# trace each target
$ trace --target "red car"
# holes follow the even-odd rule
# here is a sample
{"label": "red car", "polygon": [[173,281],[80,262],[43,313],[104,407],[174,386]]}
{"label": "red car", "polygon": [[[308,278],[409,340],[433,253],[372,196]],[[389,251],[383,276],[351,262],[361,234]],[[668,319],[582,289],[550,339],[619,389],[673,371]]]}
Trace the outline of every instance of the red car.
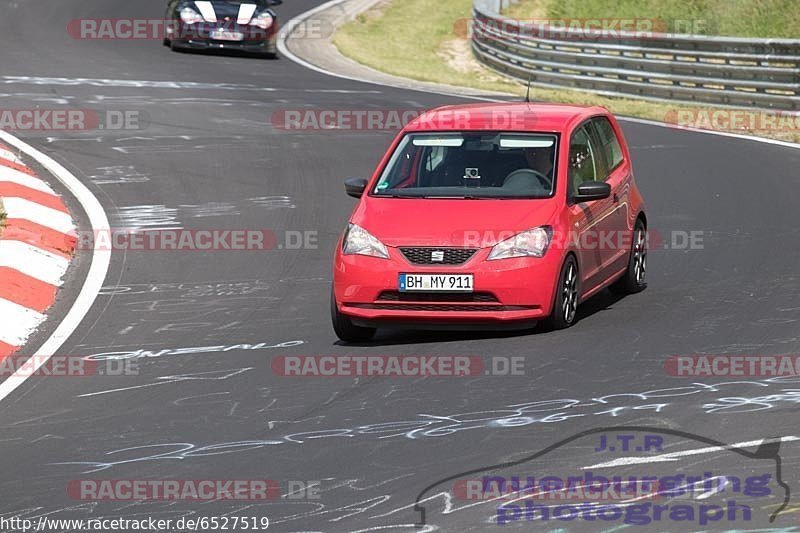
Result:
{"label": "red car", "polygon": [[578,304],[607,287],[626,294],[641,291],[646,287],[647,238],[644,202],[634,180],[628,147],[615,119],[605,108],[547,104],[513,103],[442,107],[425,113],[406,126],[396,138],[371,178],[346,180],[346,193],[360,199],[335,250],[331,307],[333,327],[340,340],[351,342],[371,339],[378,327],[445,328],[528,328],[543,320],[551,330],[565,328],[575,323]]}

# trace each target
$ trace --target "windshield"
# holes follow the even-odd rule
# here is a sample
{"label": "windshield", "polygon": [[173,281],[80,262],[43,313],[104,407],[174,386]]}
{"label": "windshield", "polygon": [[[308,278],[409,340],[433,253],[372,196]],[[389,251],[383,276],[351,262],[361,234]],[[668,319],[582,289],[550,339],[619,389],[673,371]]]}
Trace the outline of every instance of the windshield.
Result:
{"label": "windshield", "polygon": [[449,134],[409,134],[401,141],[379,180],[372,194],[377,196],[443,198],[549,198],[553,193],[558,136],[551,134],[528,134],[493,132]]}

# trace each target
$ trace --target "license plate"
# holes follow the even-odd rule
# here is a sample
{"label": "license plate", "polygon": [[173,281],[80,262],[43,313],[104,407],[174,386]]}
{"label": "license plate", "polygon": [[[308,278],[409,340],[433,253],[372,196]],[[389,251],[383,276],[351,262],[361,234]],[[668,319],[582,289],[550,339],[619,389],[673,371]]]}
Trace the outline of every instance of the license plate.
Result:
{"label": "license plate", "polygon": [[473,292],[473,274],[452,275],[448,274],[443,275],[437,274],[399,274],[399,292]]}
{"label": "license plate", "polygon": [[223,30],[213,30],[211,33],[211,38],[216,40],[235,41],[243,41],[244,37],[243,33]]}

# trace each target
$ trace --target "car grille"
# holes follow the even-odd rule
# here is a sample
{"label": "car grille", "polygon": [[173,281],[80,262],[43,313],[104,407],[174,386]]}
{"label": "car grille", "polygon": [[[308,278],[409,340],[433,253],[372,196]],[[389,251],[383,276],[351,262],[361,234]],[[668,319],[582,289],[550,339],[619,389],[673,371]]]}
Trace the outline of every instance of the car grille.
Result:
{"label": "car grille", "polygon": [[[433,265],[459,265],[464,263],[470,259],[477,251],[477,249],[459,248],[429,248],[400,248],[400,250],[409,262],[414,264]],[[443,252],[443,257],[441,261],[433,261],[433,252]]]}
{"label": "car grille", "polygon": [[485,292],[465,293],[405,293],[397,291],[384,291],[378,296],[378,301],[420,302],[442,302],[447,303],[454,302],[477,303],[498,303],[497,299],[493,294]]}

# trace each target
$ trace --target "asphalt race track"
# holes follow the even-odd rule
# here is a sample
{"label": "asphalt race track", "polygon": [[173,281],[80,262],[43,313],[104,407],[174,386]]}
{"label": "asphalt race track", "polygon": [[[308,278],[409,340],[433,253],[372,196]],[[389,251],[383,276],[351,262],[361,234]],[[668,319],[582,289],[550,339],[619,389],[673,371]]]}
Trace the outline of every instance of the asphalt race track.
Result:
{"label": "asphalt race track", "polygon": [[[342,191],[344,178],[369,176],[393,135],[374,131],[286,132],[271,127],[272,112],[290,109],[426,109],[459,99],[354,82],[319,74],[283,58],[273,61],[223,55],[173,53],[156,41],[80,41],[68,36],[65,25],[73,18],[161,18],[160,0],[1,0],[0,87],[3,108],[61,108],[139,111],[146,120],[139,131],[27,132],[17,135],[62,163],[96,194],[114,227],[266,228],[276,233],[318,231],[318,246],[262,252],[115,252],[102,294],[60,354],[134,353],[138,375],[29,379],[0,405],[0,517],[90,518],[267,516],[276,531],[411,531],[421,518],[413,503],[452,488],[453,480],[503,462],[524,461],[505,470],[519,474],[535,468],[566,476],[620,455],[596,453],[597,436],[581,436],[526,466],[525,459],[573,435],[610,426],[643,426],[680,431],[755,451],[759,439],[798,436],[798,388],[792,380],[690,379],[668,376],[663,361],[673,354],[788,354],[800,352],[800,235],[797,228],[798,149],[625,121],[639,185],[648,201],[649,225],[663,235],[702,232],[702,247],[650,250],[648,290],[619,300],[606,291],[583,306],[573,329],[549,333],[450,333],[381,331],[372,344],[340,345],[330,326],[328,301],[333,247],[355,202]],[[441,355],[524,358],[525,375],[448,378],[301,378],[277,376],[270,365],[276,355]],[[319,494],[260,501],[82,501],[67,492],[70,481],[84,479],[254,479],[278,480],[284,493],[288,480],[318,482]],[[792,490],[789,504],[770,525],[768,518],[785,497],[773,481],[774,495],[756,500],[751,522],[665,522],[631,527],[654,531],[797,529],[800,518],[798,444],[786,438],[779,448],[782,478]],[[772,449],[759,458],[719,449],[682,455],[665,462],[626,465],[626,472],[752,475],[775,471]],[[493,531],[497,504],[458,501],[439,496],[425,502],[427,531]],[[601,530],[594,522],[534,523],[518,520],[503,527],[525,530]],[[706,441],[664,434],[665,453],[708,448]],[[276,10],[284,21],[320,3],[289,0]],[[55,313],[66,308],[79,287],[80,257]],[[27,347],[31,350],[47,336],[45,330]],[[195,347],[214,347],[200,352],[178,351]]]}

